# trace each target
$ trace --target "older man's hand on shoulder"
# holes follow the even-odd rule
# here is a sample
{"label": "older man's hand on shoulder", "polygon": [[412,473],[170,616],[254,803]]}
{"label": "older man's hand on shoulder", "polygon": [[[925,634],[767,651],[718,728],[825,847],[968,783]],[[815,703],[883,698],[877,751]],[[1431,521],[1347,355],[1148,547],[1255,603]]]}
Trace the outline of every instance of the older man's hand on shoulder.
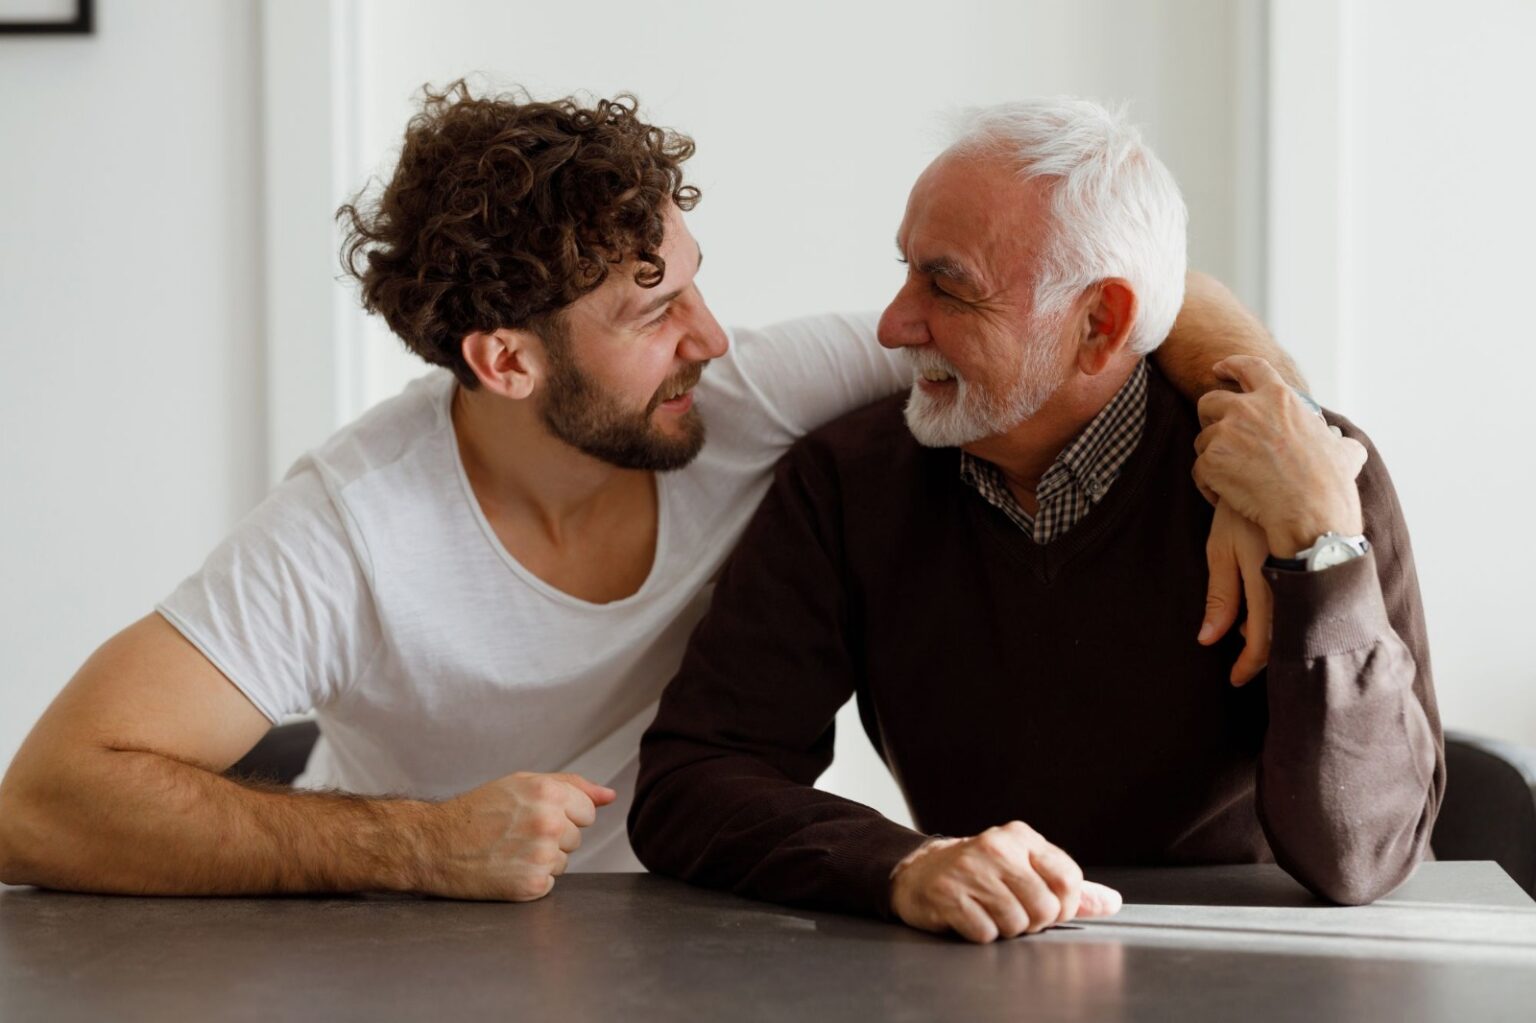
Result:
{"label": "older man's hand on shoulder", "polygon": [[896,866],[892,874],[891,906],[896,915],[912,927],[935,932],[954,931],[970,941],[980,943],[1032,933],[1078,918],[1110,916],[1119,910],[1122,898],[1114,890],[1083,879],[1082,871],[1070,856],[1024,823],[1015,820],[968,838],[936,838],[924,844]]}
{"label": "older man's hand on shoulder", "polygon": [[1217,363],[1217,374],[1238,384],[1242,392],[1213,391],[1200,398],[1199,413],[1203,429],[1196,441],[1195,481],[1208,496],[1214,495],[1263,530],[1272,556],[1290,558],[1325,533],[1357,534],[1362,530],[1361,506],[1355,479],[1366,461],[1365,448],[1357,441],[1337,435],[1264,360],[1240,355]]}

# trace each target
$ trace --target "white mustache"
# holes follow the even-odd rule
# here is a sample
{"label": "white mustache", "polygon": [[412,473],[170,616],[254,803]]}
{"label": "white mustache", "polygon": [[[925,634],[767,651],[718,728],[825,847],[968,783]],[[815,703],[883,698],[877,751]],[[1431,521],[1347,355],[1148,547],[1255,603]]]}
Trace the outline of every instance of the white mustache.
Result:
{"label": "white mustache", "polygon": [[913,372],[915,378],[928,370],[937,370],[947,373],[959,381],[963,380],[962,376],[945,358],[932,348],[914,348],[909,347],[901,349]]}

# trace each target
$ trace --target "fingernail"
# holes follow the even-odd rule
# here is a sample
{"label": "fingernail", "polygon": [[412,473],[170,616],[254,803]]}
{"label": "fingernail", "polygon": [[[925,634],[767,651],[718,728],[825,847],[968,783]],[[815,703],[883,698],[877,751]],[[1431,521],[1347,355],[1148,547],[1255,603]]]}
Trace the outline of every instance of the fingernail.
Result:
{"label": "fingernail", "polygon": [[1094,915],[1107,916],[1118,912],[1123,904],[1123,898],[1119,892],[1104,885],[1085,880],[1082,887],[1082,900],[1089,905]]}
{"label": "fingernail", "polygon": [[1213,623],[1207,621],[1202,623],[1197,640],[1201,644],[1207,643],[1214,635],[1215,631],[1215,627]]}

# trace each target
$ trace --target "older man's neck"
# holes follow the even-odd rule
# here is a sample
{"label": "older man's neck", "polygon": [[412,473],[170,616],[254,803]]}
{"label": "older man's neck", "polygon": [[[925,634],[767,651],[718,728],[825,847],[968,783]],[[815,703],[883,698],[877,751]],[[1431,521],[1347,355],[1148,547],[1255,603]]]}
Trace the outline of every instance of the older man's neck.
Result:
{"label": "older man's neck", "polygon": [[1040,411],[1007,433],[964,445],[964,450],[997,466],[1016,498],[1029,514],[1037,512],[1035,493],[1041,478],[1062,450],[1075,439],[1124,386],[1139,361],[1139,356],[1116,360],[1102,371],[1092,375],[1076,372],[1063,384]]}

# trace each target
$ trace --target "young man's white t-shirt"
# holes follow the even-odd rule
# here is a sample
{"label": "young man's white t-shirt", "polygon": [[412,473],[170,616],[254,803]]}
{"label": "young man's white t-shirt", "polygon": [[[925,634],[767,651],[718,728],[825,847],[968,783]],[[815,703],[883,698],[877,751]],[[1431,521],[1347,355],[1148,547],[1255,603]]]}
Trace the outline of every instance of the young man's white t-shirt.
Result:
{"label": "young man's white t-shirt", "polygon": [[710,364],[694,394],[708,433],[701,454],[683,470],[657,474],[658,530],[653,568],[636,594],[604,605],[579,600],[542,582],[508,554],[486,521],[463,471],[449,414],[454,377],[438,370],[380,404],[296,463],[284,480],[157,609],[274,723],[292,714],[315,710],[322,736],[298,785],[439,800],[515,771],[573,771],[619,790],[570,860],[571,870],[639,870],[624,829],[637,771],[638,741],[708,602],[713,580],[766,491],[775,461],[798,437],[835,417],[909,385],[912,371],[875,341],[871,317],[826,316],[734,333],[728,354]]}

